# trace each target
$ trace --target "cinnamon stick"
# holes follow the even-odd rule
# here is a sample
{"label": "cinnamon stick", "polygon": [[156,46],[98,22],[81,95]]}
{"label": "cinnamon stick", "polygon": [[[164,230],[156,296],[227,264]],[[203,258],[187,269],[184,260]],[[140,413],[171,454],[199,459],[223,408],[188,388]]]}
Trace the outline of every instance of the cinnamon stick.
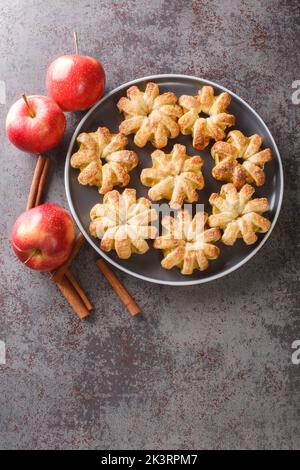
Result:
{"label": "cinnamon stick", "polygon": [[80,319],[83,319],[89,315],[90,313],[86,306],[83,302],[81,298],[70,282],[65,276],[59,283],[55,283],[61,292],[67,300],[72,308],[76,313]]}
{"label": "cinnamon stick", "polygon": [[99,258],[96,262],[98,268],[103,274],[122,302],[132,316],[137,315],[141,310],[126,289],[121,283],[115,274],[105,262],[105,261]]}
{"label": "cinnamon stick", "polygon": [[46,160],[44,164],[40,178],[40,179],[37,190],[36,198],[35,202],[35,206],[41,205],[40,204],[43,190],[45,185],[46,179],[48,172],[50,163],[50,159],[48,158],[46,158]]}
{"label": "cinnamon stick", "polygon": [[[67,271],[63,277],[60,281],[55,283],[61,292],[69,303],[73,310],[78,316],[81,319],[87,317],[90,313],[92,306],[84,292],[70,271]],[[51,280],[53,280],[51,273],[49,273]]]}
{"label": "cinnamon stick", "polygon": [[79,233],[74,244],[71,254],[67,261],[55,271],[52,275],[52,280],[55,282],[59,282],[63,277],[66,273],[69,267],[76,256],[85,240],[82,234],[83,233]]}
{"label": "cinnamon stick", "polygon": [[79,295],[81,299],[85,305],[88,310],[91,311],[92,309],[92,305],[81,287],[75,278],[70,270],[68,270],[65,272],[65,276],[70,282]]}
{"label": "cinnamon stick", "polygon": [[26,210],[28,210],[36,206],[36,198],[39,186],[41,175],[43,171],[43,169],[47,159],[48,158],[40,155],[39,156],[36,165],[31,185],[28,197],[26,208]]}

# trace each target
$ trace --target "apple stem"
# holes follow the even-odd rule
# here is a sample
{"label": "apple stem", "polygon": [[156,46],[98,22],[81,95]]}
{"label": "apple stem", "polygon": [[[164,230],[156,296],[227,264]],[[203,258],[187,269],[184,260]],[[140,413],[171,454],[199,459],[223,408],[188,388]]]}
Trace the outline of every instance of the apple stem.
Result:
{"label": "apple stem", "polygon": [[29,113],[32,118],[36,117],[35,116],[35,114],[31,107],[30,107],[26,94],[24,94],[26,93],[22,94],[22,97],[28,108]]}
{"label": "apple stem", "polygon": [[79,54],[78,43],[78,36],[76,31],[74,31],[73,36],[74,36],[75,50],[75,51],[77,55]]}
{"label": "apple stem", "polygon": [[40,254],[40,250],[38,249],[34,249],[32,253],[24,262],[25,265],[36,255]]}

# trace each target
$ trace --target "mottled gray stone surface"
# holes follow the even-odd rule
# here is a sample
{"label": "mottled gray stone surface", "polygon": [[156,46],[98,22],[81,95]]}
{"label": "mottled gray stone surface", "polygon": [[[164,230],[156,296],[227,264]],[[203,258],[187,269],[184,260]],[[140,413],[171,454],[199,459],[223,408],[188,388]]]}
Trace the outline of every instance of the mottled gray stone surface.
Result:
{"label": "mottled gray stone surface", "polygon": [[[0,337],[7,344],[7,366],[0,365],[0,447],[5,449],[66,448],[110,449],[299,448],[299,367],[291,363],[291,343],[300,337],[297,303],[299,274],[295,248],[299,242],[299,156],[300,107],[291,103],[292,82],[300,77],[299,3],[295,1],[180,1],[144,0],[138,1],[0,0],[0,79],[6,82],[7,105],[0,105],[1,123],[1,251],[0,282],[1,286]],[[23,154],[7,142],[4,132],[4,120],[8,107],[25,89],[27,93],[44,93],[44,75],[48,64],[55,56],[72,51],[72,32],[75,28],[79,34],[81,51],[100,58],[106,70],[108,90],[126,81],[148,74],[173,72],[197,75],[220,83],[240,95],[261,114],[276,139],[283,158],[286,186],[282,213],[272,236],[259,255],[238,271],[211,284],[177,289],[148,284],[118,273],[144,311],[143,320],[131,319],[94,265],[96,254],[86,245],[76,260],[73,269],[95,305],[94,318],[79,322],[48,277],[25,269],[12,255],[7,239],[14,220],[24,207],[35,163],[35,157]],[[79,114],[69,117],[68,131],[63,143],[54,155],[47,196],[48,200],[66,205],[63,178],[64,156],[74,125],[81,118]]]}

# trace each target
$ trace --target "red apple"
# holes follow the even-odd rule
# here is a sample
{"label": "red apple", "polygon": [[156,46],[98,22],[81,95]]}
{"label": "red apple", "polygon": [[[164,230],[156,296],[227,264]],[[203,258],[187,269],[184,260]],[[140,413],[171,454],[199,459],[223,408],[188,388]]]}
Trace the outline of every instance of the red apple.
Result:
{"label": "red apple", "polygon": [[75,228],[71,216],[63,207],[52,203],[46,203],[24,212],[19,216],[14,225],[11,234],[11,242],[13,250],[17,256],[27,267],[41,271],[49,271],[57,268],[65,262],[70,255],[75,238]]}
{"label": "red apple", "polygon": [[48,91],[48,95],[65,111],[70,111],[83,110],[89,108],[97,102],[103,96],[105,85],[105,72],[100,62],[92,57],[75,54],[73,55],[66,55],[59,57],[51,63],[47,71],[46,80],[46,86]]}
{"label": "red apple", "polygon": [[12,105],[7,115],[6,122],[6,131],[9,139],[15,146],[24,151],[32,153],[43,153],[54,147],[59,143],[63,136],[66,124],[66,120],[62,111],[56,103],[50,97],[34,95],[20,99]]}

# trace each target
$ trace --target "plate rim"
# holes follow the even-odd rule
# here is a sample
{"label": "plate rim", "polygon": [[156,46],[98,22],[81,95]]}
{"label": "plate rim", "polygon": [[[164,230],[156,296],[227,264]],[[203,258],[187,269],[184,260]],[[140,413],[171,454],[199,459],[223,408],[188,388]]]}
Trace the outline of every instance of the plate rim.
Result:
{"label": "plate rim", "polygon": [[[64,181],[67,200],[71,213],[78,227],[90,245],[94,248],[97,253],[113,266],[130,275],[138,279],[160,285],[185,286],[202,284],[216,280],[228,275],[240,268],[254,257],[263,246],[269,238],[277,222],[282,206],[284,187],[284,180],[283,167],[280,153],[276,143],[271,132],[266,124],[259,114],[242,98],[224,86],[207,79],[190,75],[180,74],[156,74],[135,79],[125,83],[113,89],[106,94],[90,109],[87,112],[80,121],[73,132],[68,148],[65,162]],[[80,128],[93,112],[97,108],[110,97],[121,90],[141,82],[152,80],[158,80],[163,78],[190,79],[216,87],[228,93],[243,104],[255,115],[267,132],[272,142],[278,159],[280,186],[279,200],[271,227],[260,242],[255,249],[239,262],[221,273],[214,274],[205,278],[193,280],[174,281],[162,280],[156,279],[136,273],[119,264],[103,252],[90,237],[81,223],[77,215],[73,205],[70,191],[69,178],[71,152]]]}

